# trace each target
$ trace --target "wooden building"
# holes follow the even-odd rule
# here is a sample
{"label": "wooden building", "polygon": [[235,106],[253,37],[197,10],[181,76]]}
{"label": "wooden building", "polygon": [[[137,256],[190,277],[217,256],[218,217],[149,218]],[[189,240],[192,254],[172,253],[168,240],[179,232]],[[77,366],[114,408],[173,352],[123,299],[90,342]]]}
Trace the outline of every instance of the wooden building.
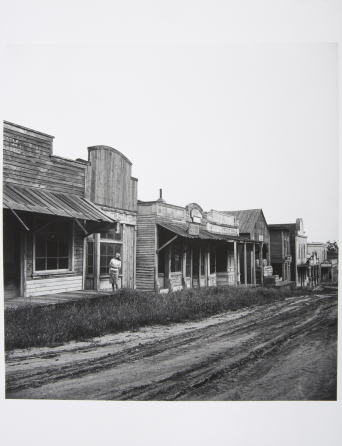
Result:
{"label": "wooden building", "polygon": [[137,212],[137,180],[131,177],[131,162],[119,152],[106,146],[89,147],[88,161],[67,159],[53,155],[53,136],[4,121],[3,173],[3,246],[5,298],[18,296],[29,297],[68,291],[110,288],[108,277],[108,267],[110,258],[119,251],[122,257],[121,285],[133,288],[135,283],[136,216]]}
{"label": "wooden building", "polygon": [[312,242],[307,244],[308,248],[308,254],[311,255],[316,254],[320,265],[321,277],[321,283],[333,283],[337,281],[338,269],[338,254],[332,256],[328,251],[328,244],[319,242]]}
{"label": "wooden building", "polygon": [[3,225],[4,285],[5,297],[25,296],[30,297],[59,292],[81,290],[83,286],[83,272],[85,235],[97,230],[107,230],[111,227],[115,227],[115,221],[85,197],[85,182],[87,167],[84,163],[55,156],[52,151],[53,137],[49,135],[4,121],[3,173]]}
{"label": "wooden building", "polygon": [[278,276],[280,280],[284,282],[288,282],[294,280],[291,271],[292,260],[290,244],[290,229],[285,225],[277,224],[269,225],[270,241],[271,265],[273,269],[273,275]]}
{"label": "wooden building", "polygon": [[109,281],[109,261],[117,253],[121,254],[122,267],[119,275],[120,287],[135,288],[135,282],[136,221],[137,217],[137,179],[131,176],[131,170],[132,164],[125,156],[115,149],[107,146],[100,145],[88,148],[88,157],[85,196],[99,207],[103,213],[117,222],[115,230],[93,234],[87,238],[85,276],[85,288],[98,290],[111,289]]}
{"label": "wooden building", "polygon": [[320,283],[320,270],[319,263],[316,256],[308,254],[307,237],[305,234],[303,220],[299,217],[294,224],[275,224],[269,225],[271,240],[271,262],[274,274],[281,274],[282,280],[290,280],[295,282],[296,286],[301,287],[314,287]]}
{"label": "wooden building", "polygon": [[[256,241],[240,237],[238,221],[235,216],[216,211],[205,212],[198,204],[192,203],[184,207],[168,204],[160,196],[159,200],[148,202],[138,201],[137,234],[137,289],[163,291],[205,286],[236,285],[241,284],[239,253],[239,246],[242,245],[243,263],[247,263],[247,246],[251,244],[251,249],[255,256]],[[247,286],[247,276],[242,283]],[[255,272],[252,283],[256,283]]]}
{"label": "wooden building", "polygon": [[249,209],[251,210],[227,211],[224,214],[234,215],[239,222],[240,236],[258,242],[255,246],[255,256],[253,253],[252,245],[247,243],[247,269],[244,268],[243,255],[242,251],[244,246],[240,244],[239,247],[240,269],[242,283],[244,282],[246,273],[247,283],[252,285],[254,282],[254,273],[256,276],[257,283],[262,284],[265,276],[272,274],[272,271],[270,259],[270,235],[267,223],[262,209]]}

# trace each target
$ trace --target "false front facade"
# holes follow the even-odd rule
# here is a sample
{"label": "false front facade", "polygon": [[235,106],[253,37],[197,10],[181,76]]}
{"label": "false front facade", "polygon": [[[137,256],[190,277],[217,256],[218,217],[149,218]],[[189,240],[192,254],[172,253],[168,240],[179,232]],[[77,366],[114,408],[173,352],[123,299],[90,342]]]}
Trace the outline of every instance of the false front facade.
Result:
{"label": "false front facade", "polygon": [[[246,245],[250,243],[255,254],[255,242],[239,236],[239,228],[238,221],[234,215],[229,215],[216,211],[205,212],[198,204],[192,203],[184,207],[168,204],[162,198],[152,202],[144,202],[138,201],[137,238],[137,289],[163,291],[206,286],[237,285],[241,283],[239,255],[238,249],[240,244],[245,247],[242,251],[244,256],[244,262],[247,262],[246,251]],[[247,276],[243,283],[247,285]],[[254,275],[253,284],[256,279]]]}

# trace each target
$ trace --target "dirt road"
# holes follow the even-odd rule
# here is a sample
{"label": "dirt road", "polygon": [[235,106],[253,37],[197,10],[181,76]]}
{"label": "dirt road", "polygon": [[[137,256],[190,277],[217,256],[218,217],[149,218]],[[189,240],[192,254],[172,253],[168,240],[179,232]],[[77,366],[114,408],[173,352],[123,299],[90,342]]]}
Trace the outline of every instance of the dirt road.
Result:
{"label": "dirt road", "polygon": [[224,314],[195,323],[173,324],[167,327],[149,327],[138,331],[106,336],[87,342],[77,342],[54,348],[34,348],[6,353],[6,397],[15,399],[142,400],[298,400],[335,400],[337,375],[337,292],[329,295],[306,296],[287,299],[283,302]]}

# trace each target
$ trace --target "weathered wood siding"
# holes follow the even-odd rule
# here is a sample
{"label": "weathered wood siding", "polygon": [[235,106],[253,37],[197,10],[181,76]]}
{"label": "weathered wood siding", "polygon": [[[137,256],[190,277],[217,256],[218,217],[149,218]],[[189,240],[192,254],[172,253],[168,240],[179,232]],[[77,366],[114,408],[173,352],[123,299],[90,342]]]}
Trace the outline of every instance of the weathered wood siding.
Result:
{"label": "weathered wood siding", "polygon": [[84,196],[85,180],[85,173],[86,165],[77,161],[69,160],[58,157],[52,155],[52,149],[53,137],[6,122],[4,123],[3,146],[3,181],[24,186],[34,187],[51,190],[55,192],[72,193],[77,195]]}
{"label": "weathered wood siding", "polygon": [[129,288],[134,288],[134,266],[135,234],[135,226],[125,225],[123,233],[123,251],[124,249],[123,258],[123,263],[122,267],[123,275],[123,281],[122,286]]}
{"label": "weathered wood siding", "polygon": [[103,146],[88,147],[89,155],[89,161],[91,164],[88,171],[86,191],[90,194],[89,198],[96,204],[108,207],[121,209],[124,210],[137,211],[137,180],[131,176],[131,163],[126,157],[116,150],[110,147]]}
{"label": "weathered wood siding", "polygon": [[25,297],[34,297],[54,293],[58,293],[75,291],[82,290],[82,275],[71,275],[73,276],[54,277],[37,279],[26,282],[26,286]]}
{"label": "weathered wood siding", "polygon": [[156,218],[154,214],[146,215],[137,215],[137,237],[136,260],[136,288],[140,290],[154,290],[155,286],[155,258],[157,246],[156,233]]}

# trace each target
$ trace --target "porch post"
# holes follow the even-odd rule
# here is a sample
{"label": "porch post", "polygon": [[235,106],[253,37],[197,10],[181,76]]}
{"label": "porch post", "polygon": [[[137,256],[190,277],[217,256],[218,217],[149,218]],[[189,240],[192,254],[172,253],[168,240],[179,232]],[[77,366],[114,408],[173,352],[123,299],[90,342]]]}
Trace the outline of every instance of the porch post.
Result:
{"label": "porch post", "polygon": [[237,243],[238,242],[234,241],[234,272],[235,286],[237,286]]}
{"label": "porch post", "polygon": [[263,281],[264,283],[263,276],[263,242],[260,243],[259,258],[259,262],[261,270],[261,284],[263,287]]}
{"label": "porch post", "polygon": [[253,243],[252,265],[252,270],[253,278],[252,282],[255,286],[256,284],[256,269],[255,260],[256,262],[255,256],[256,258],[255,253],[255,243]]}
{"label": "porch post", "polygon": [[244,281],[246,287],[247,285],[247,244],[248,243],[244,242]]}

